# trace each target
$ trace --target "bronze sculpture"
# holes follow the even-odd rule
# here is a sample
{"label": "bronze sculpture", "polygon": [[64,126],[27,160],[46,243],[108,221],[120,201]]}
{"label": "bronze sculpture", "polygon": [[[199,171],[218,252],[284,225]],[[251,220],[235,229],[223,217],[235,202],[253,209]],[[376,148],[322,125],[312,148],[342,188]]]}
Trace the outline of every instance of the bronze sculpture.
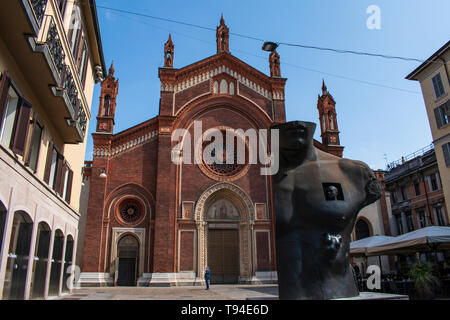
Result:
{"label": "bronze sculpture", "polygon": [[340,158],[316,149],[313,144],[313,136],[316,125],[311,122],[293,121],[273,126],[272,129],[279,129],[280,170],[273,177],[275,210],[276,216],[276,239],[279,299],[325,299],[358,296],[358,290],[355,285],[349,261],[349,251],[350,237],[358,212],[364,207],[378,200],[381,195],[381,185],[367,165],[363,162]]}

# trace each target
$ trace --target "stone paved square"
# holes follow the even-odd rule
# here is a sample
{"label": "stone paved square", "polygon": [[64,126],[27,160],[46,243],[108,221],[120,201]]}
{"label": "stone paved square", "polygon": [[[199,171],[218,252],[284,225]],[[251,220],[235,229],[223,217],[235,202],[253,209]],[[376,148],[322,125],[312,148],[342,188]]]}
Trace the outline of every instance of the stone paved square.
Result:
{"label": "stone paved square", "polygon": [[73,293],[61,296],[56,300],[224,300],[271,299],[278,299],[278,289],[276,285],[212,285],[209,291],[202,286],[157,287],[97,287],[74,289]]}

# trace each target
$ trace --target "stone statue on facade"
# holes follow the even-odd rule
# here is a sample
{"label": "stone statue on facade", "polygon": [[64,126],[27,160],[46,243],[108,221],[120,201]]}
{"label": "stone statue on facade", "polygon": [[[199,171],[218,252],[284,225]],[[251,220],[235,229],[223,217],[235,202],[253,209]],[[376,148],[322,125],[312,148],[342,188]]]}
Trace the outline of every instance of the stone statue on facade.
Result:
{"label": "stone statue on facade", "polygon": [[314,147],[313,136],[316,125],[310,122],[294,121],[276,125],[271,129],[279,129],[280,170],[273,177],[275,211],[276,215],[276,240],[279,299],[326,299],[357,296],[359,291],[355,285],[349,260],[349,247],[352,232],[358,212],[364,207],[378,200],[381,195],[381,185],[367,165],[363,162],[340,158],[324,152]]}

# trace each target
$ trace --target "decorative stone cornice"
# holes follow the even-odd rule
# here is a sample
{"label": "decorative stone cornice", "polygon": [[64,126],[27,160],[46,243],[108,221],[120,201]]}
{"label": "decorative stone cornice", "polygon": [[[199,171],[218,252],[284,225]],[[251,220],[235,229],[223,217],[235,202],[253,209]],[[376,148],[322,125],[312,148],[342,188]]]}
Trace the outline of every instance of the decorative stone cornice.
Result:
{"label": "decorative stone cornice", "polygon": [[111,147],[103,146],[95,146],[93,152],[93,157],[100,157],[107,158],[114,157],[122,153],[130,150],[138,146],[149,142],[156,139],[158,133],[157,129],[152,131],[146,132],[141,135],[137,137],[133,135],[130,136],[128,141],[122,141],[126,139],[121,139],[120,143],[114,142],[111,145]]}
{"label": "decorative stone cornice", "polygon": [[161,92],[172,92],[177,93],[203,82],[211,79],[215,76],[222,73],[226,73],[235,78],[241,84],[246,86],[270,100],[275,99],[284,100],[284,89],[286,78],[272,78],[248,65],[237,58],[226,52],[223,52],[193,64],[181,69],[159,68],[159,76],[161,80]]}

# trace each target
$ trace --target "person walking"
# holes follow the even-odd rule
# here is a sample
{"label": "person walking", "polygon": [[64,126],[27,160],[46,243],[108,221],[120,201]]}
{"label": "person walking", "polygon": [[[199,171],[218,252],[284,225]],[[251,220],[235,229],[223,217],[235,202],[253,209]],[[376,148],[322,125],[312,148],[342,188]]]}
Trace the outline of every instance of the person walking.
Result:
{"label": "person walking", "polygon": [[204,276],[206,285],[206,290],[209,290],[210,282],[210,271],[209,267],[206,267]]}

